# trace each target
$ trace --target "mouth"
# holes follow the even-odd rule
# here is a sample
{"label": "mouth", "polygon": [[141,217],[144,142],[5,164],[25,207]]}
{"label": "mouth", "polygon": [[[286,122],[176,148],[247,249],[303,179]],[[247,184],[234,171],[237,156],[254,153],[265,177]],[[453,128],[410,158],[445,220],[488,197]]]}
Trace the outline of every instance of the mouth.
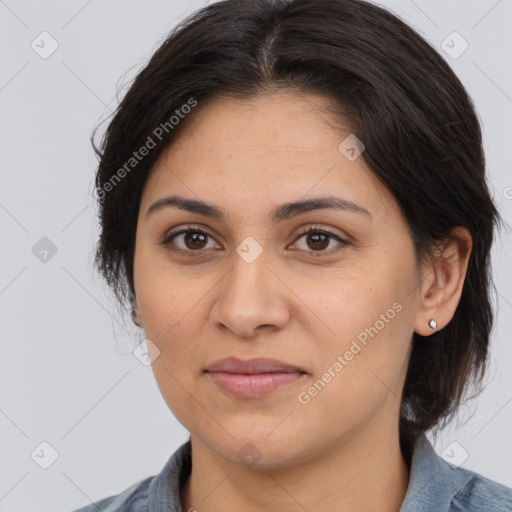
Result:
{"label": "mouth", "polygon": [[266,358],[255,358],[248,360],[244,360],[234,357],[230,357],[224,359],[218,360],[208,366],[205,371],[210,373],[217,372],[244,374],[285,373],[307,373],[305,370],[295,365],[289,364],[276,359]]}
{"label": "mouth", "polygon": [[220,389],[232,396],[245,399],[260,398],[275,392],[280,389],[286,388],[304,379],[308,375],[303,372],[279,372],[252,374],[245,374],[222,372],[205,372]]}
{"label": "mouth", "polygon": [[275,392],[279,389],[287,388],[303,380],[308,375],[306,371],[296,366],[275,359],[263,358],[258,358],[245,361],[232,357],[225,359],[219,360],[207,367],[204,371],[220,389],[229,395],[240,398],[260,398]]}

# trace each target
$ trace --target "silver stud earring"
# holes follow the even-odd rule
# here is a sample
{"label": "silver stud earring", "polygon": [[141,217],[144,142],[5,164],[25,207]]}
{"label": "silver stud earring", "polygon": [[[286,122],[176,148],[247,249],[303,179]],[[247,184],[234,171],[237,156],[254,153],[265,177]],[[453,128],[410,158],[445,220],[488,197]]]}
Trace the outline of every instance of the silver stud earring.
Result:
{"label": "silver stud earring", "polygon": [[430,319],[428,323],[430,327],[434,330],[438,329],[437,328],[437,323],[434,319]]}

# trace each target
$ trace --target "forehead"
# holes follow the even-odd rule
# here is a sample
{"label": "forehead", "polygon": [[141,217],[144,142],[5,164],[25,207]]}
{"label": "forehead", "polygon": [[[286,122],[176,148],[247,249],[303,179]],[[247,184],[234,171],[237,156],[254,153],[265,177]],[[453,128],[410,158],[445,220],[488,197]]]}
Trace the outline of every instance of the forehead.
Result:
{"label": "forehead", "polygon": [[317,150],[326,144],[326,137],[329,131],[336,141],[344,131],[350,134],[350,128],[343,120],[333,114],[334,104],[324,96],[299,94],[290,90],[285,90],[272,94],[246,99],[239,99],[225,96],[209,100],[203,104],[199,104],[193,112],[190,121],[173,141],[170,151],[177,150],[187,151],[191,149],[191,143],[200,142],[206,151],[221,154],[237,150],[248,151],[281,151],[300,151]]}
{"label": "forehead", "polygon": [[349,126],[328,110],[332,105],[329,99],[320,96],[296,94],[292,92],[281,92],[249,100],[230,98],[218,98],[196,107],[192,117],[161,156],[151,171],[144,191],[142,204],[146,206],[167,194],[175,193],[233,207],[238,213],[251,210],[251,205],[269,212],[273,205],[308,197],[337,194],[364,206],[378,217],[391,213],[394,200],[375,177],[362,158],[351,160],[339,149],[340,144],[351,134]]}

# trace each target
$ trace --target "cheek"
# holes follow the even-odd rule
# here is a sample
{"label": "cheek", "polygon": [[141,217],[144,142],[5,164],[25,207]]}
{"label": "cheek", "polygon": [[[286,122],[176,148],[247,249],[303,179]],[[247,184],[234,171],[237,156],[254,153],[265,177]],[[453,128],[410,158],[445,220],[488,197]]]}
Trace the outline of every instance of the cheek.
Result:
{"label": "cheek", "polygon": [[201,379],[205,361],[210,359],[208,337],[200,334],[200,330],[205,322],[197,317],[208,314],[203,305],[192,299],[189,286],[188,300],[181,300],[178,294],[176,300],[164,302],[147,300],[146,305],[148,313],[144,320],[146,337],[155,342],[159,349],[158,357],[152,362],[152,370],[163,399],[176,418],[184,425],[191,425],[204,414],[204,410],[198,401],[199,395],[197,388],[198,379]]}
{"label": "cheek", "polygon": [[[185,275],[176,265],[172,265],[158,252],[153,249],[142,249],[135,259],[135,285],[138,306],[142,314],[145,336],[157,346],[160,352],[153,365],[158,384],[166,383],[164,387],[174,389],[182,381],[194,379],[208,356],[207,340],[212,338],[201,334],[208,322],[208,293],[215,284],[214,277],[205,272],[193,276],[190,272]],[[178,380],[173,380],[173,376]]]}
{"label": "cheek", "polygon": [[343,376],[339,380],[350,380],[350,387],[356,388],[364,384],[367,379],[373,379],[377,373],[385,382],[394,381],[396,374],[401,372],[401,367],[409,346],[409,324],[408,311],[400,300],[396,300],[399,294],[382,292],[378,293],[372,288],[357,286],[348,295],[344,293],[332,294],[333,300],[322,308],[322,323],[329,326],[329,334],[322,338],[322,349],[316,367],[317,373],[322,375],[329,371]]}
{"label": "cheek", "polygon": [[168,337],[174,337],[176,329],[191,328],[198,324],[191,319],[199,313],[197,307],[206,296],[211,285],[207,273],[194,275],[188,272],[186,277],[177,264],[170,263],[163,248],[142,246],[136,253],[134,263],[134,276],[136,297],[138,306],[143,318],[144,329],[148,338],[154,337],[155,341],[161,339],[164,343]]}
{"label": "cheek", "polygon": [[314,304],[318,319],[317,326],[322,335],[315,348],[322,348],[315,363],[316,376],[321,378],[320,387],[327,381],[331,393],[325,393],[324,399],[337,401],[335,394],[340,393],[356,407],[360,407],[357,396],[376,397],[380,400],[390,387],[396,394],[400,394],[400,379],[405,371],[412,333],[415,313],[411,300],[410,289],[414,274],[414,266],[405,261],[382,258],[357,270],[353,266],[350,279],[340,274],[339,278],[324,281],[323,286],[303,290],[304,303]]}
{"label": "cheek", "polygon": [[395,293],[377,293],[371,288],[359,286],[349,289],[352,293],[349,300],[340,291],[333,302],[323,306],[324,320],[335,332],[311,345],[315,355],[312,361],[315,373],[312,379],[298,391],[297,401],[300,418],[306,422],[313,418],[322,418],[324,432],[334,436],[340,431],[340,424],[345,429],[360,428],[362,423],[369,421],[385,406],[399,414],[400,397],[408,361],[410,343],[407,311]]}
{"label": "cheek", "polygon": [[[383,320],[387,331],[390,319],[394,324],[397,306],[393,307],[396,302],[402,303],[407,280],[405,273],[398,270],[396,263],[370,254],[362,255],[353,264],[342,269],[337,269],[311,279],[301,278],[295,281],[295,291],[302,301],[298,308],[304,308],[304,304],[311,305],[322,333],[335,343],[350,341],[366,329],[378,322],[378,327],[383,330]],[[299,311],[297,315],[298,319],[304,318],[304,313]]]}

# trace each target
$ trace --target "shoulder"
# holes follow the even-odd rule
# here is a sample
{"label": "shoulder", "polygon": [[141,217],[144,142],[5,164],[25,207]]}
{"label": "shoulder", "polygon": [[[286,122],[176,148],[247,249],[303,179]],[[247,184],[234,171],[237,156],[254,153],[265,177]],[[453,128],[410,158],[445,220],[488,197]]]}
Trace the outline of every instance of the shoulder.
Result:
{"label": "shoulder", "polygon": [[452,470],[457,472],[462,478],[465,483],[457,492],[453,498],[452,505],[453,512],[479,512],[484,510],[487,512],[512,512],[512,489],[504,485],[485,477],[478,473],[461,468],[457,468]]}
{"label": "shoulder", "polygon": [[169,512],[181,512],[180,485],[188,478],[191,468],[191,444],[190,439],[180,446],[170,457],[159,474],[148,477],[135,483],[119,494],[111,496],[76,510],[72,512],[148,512],[159,509],[164,502]]}
{"label": "shoulder", "polygon": [[455,465],[449,462],[436,453],[432,445],[424,434],[416,440],[412,457],[409,485],[400,512],[475,512],[512,512],[512,489],[488,478],[476,472]]}
{"label": "shoulder", "polygon": [[77,509],[71,512],[146,512],[148,509],[147,505],[148,501],[148,490],[155,477],[153,476],[145,479],[134,484],[118,494],[100,500],[84,507]]}

